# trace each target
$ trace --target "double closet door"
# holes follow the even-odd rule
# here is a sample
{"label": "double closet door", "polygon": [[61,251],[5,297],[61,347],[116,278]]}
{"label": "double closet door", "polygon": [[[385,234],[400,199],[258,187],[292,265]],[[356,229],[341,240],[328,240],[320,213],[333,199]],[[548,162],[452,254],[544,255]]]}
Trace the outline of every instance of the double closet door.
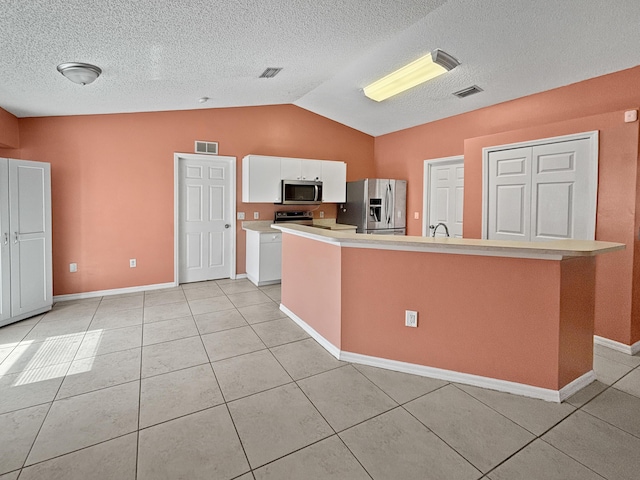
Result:
{"label": "double closet door", "polygon": [[51,214],[51,187],[49,163],[7,159],[0,158],[0,326],[17,321],[50,309],[52,304]]}
{"label": "double closet door", "polygon": [[595,240],[597,181],[597,153],[594,153],[593,139],[580,139],[488,152],[488,192],[486,213],[487,217],[487,238],[499,240],[542,241],[566,239]]}

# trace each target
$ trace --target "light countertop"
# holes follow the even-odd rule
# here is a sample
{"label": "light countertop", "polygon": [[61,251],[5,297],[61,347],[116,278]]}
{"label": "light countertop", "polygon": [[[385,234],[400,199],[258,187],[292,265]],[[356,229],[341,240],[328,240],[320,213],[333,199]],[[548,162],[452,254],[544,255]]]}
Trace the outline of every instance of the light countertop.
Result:
{"label": "light countertop", "polygon": [[262,233],[276,233],[279,231],[270,227],[274,221],[242,221],[242,227],[244,230],[257,232]]}
{"label": "light countertop", "polygon": [[573,257],[592,256],[624,249],[626,245],[612,242],[575,240],[564,240],[544,242],[527,242],[439,237],[434,238],[430,237],[359,234],[350,232],[338,231],[299,225],[286,225],[278,224],[271,227],[283,232],[345,247],[430,252],[441,253],[524,258],[534,258],[554,260]]}
{"label": "light countertop", "polygon": [[[357,229],[357,227],[353,225],[339,224],[336,223],[335,219],[314,219],[314,226],[310,228],[315,228],[338,231],[347,230],[345,231]],[[279,231],[271,227],[273,226],[273,221],[261,221],[242,221],[242,227],[244,230],[253,231],[261,233],[273,233]]]}

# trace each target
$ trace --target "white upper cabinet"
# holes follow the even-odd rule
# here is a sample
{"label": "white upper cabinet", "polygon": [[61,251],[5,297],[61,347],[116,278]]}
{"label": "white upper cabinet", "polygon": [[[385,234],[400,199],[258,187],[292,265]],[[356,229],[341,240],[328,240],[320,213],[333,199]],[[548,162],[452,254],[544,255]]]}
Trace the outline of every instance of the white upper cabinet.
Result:
{"label": "white upper cabinet", "polygon": [[281,158],[281,179],[294,180],[322,181],[322,167],[323,161],[319,160],[309,160],[294,158]]}
{"label": "white upper cabinet", "polygon": [[342,203],[346,201],[346,163],[338,161],[322,161],[322,168],[323,194],[323,203]]}
{"label": "white upper cabinet", "polygon": [[319,181],[323,181],[323,165],[327,161],[315,160],[302,160],[301,165],[301,180]]}
{"label": "white upper cabinet", "polygon": [[277,203],[281,201],[280,181],[281,179],[281,161],[280,157],[249,155],[243,158],[242,166],[243,170],[242,175],[243,180],[242,185],[242,201],[246,203]]}
{"label": "white upper cabinet", "polygon": [[346,163],[338,161],[314,160],[256,155],[249,155],[243,158],[242,167],[242,201],[246,203],[281,203],[281,180],[315,180],[323,182],[323,203],[340,203],[346,201]]}

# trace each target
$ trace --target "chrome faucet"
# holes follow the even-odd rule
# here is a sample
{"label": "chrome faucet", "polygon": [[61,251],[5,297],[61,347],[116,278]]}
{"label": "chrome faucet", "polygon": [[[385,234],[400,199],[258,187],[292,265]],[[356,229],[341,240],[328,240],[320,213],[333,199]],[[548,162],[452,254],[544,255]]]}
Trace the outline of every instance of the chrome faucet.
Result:
{"label": "chrome faucet", "polygon": [[437,229],[441,226],[443,226],[445,230],[446,237],[447,237],[451,236],[449,234],[448,228],[446,224],[441,222],[434,226],[432,225],[431,224],[429,228],[432,230],[432,237],[435,237],[436,235]]}

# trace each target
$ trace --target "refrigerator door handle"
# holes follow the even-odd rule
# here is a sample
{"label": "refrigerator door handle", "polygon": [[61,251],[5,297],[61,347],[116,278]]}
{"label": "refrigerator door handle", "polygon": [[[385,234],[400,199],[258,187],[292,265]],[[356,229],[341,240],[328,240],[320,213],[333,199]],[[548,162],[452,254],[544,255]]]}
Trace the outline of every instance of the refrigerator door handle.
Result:
{"label": "refrigerator door handle", "polygon": [[388,184],[387,189],[386,195],[387,197],[387,209],[386,213],[387,217],[387,224],[390,226],[393,215],[392,189],[390,184]]}

